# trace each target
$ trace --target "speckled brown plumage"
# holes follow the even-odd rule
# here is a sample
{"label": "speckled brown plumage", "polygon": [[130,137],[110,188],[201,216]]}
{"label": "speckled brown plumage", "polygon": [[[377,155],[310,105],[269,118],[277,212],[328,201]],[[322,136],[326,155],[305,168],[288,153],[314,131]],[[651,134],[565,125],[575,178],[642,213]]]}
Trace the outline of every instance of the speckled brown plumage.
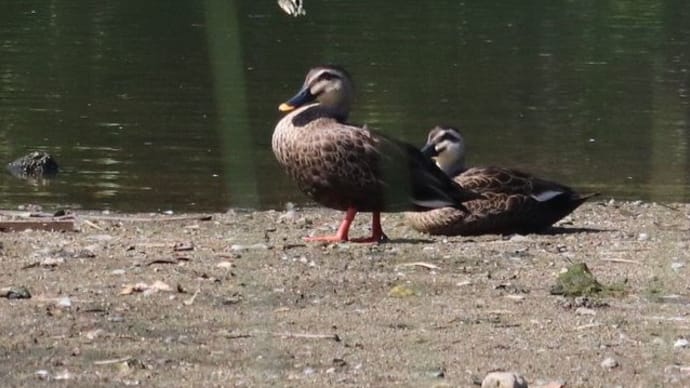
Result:
{"label": "speckled brown plumage", "polygon": [[530,233],[543,231],[570,213],[592,196],[597,194],[580,195],[567,186],[535,177],[526,173],[511,169],[496,167],[484,167],[464,168],[464,141],[456,130],[436,128],[429,134],[429,140],[424,149],[433,154],[443,170],[454,176],[455,182],[465,189],[483,194],[484,198],[465,202],[469,212],[461,212],[451,208],[442,208],[420,213],[406,213],[406,222],[416,230],[435,235],[464,235]]}
{"label": "speckled brown plumage", "polygon": [[428,209],[446,206],[462,209],[462,202],[479,197],[474,193],[464,190],[458,186],[429,159],[414,147],[363,127],[348,124],[346,120],[351,102],[352,85],[348,74],[339,67],[321,66],[311,70],[307,75],[302,90],[293,98],[281,106],[281,110],[292,111],[281,119],[275,129],[272,140],[273,151],[279,163],[302,191],[315,201],[330,208],[352,212],[352,218],[356,212],[374,212],[377,218],[378,212]]}

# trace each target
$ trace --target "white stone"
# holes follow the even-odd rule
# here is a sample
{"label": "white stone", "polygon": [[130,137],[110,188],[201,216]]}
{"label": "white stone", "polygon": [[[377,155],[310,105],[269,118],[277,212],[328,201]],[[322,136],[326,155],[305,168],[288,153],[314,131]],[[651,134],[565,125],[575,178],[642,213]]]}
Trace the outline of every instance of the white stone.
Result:
{"label": "white stone", "polygon": [[524,378],[516,373],[512,372],[490,372],[484,379],[481,384],[481,388],[527,388],[528,384]]}
{"label": "white stone", "polygon": [[619,365],[617,361],[611,357],[607,357],[600,364],[602,368],[608,369],[612,369],[618,367]]}
{"label": "white stone", "polygon": [[233,251],[256,250],[258,250],[269,249],[268,245],[261,243],[257,243],[255,244],[247,245],[235,244],[231,245],[230,249]]}
{"label": "white stone", "polygon": [[62,297],[60,298],[59,298],[56,304],[58,307],[67,308],[72,306],[72,303],[70,298],[68,297]]}
{"label": "white stone", "polygon": [[54,375],[54,379],[57,380],[69,380],[73,378],[73,376],[68,370],[64,370],[61,372],[59,372]]}
{"label": "white stone", "polygon": [[584,307],[579,307],[574,311],[579,315],[596,315],[596,311],[592,309]]}
{"label": "white stone", "polygon": [[678,338],[674,343],[674,348],[687,348],[690,344],[690,343],[687,339],[683,338]]}

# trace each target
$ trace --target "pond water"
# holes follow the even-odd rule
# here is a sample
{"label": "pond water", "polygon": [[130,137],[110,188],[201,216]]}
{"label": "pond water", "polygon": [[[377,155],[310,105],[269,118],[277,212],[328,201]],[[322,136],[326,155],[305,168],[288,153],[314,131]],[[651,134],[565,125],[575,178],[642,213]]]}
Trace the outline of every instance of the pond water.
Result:
{"label": "pond water", "polygon": [[570,185],[584,192],[600,191],[605,197],[667,201],[690,201],[689,137],[690,1],[625,1],[501,2],[436,0],[432,2],[305,0],[306,17],[293,18],[284,13],[274,0],[222,0],[159,2],[132,1],[85,3],[63,0],[24,0],[5,3],[0,22],[0,160],[8,162],[34,149],[51,152],[63,168],[57,178],[41,185],[0,173],[0,208],[10,208],[30,202],[48,208],[64,207],[126,211],[205,211],[231,208],[282,208],[286,202],[307,202],[277,166],[270,148],[271,132],[280,115],[276,107],[296,91],[309,67],[323,63],[340,63],[353,74],[358,91],[351,119],[421,146],[429,128],[441,123],[461,128],[469,147],[468,163],[476,165],[493,164],[520,168]]}

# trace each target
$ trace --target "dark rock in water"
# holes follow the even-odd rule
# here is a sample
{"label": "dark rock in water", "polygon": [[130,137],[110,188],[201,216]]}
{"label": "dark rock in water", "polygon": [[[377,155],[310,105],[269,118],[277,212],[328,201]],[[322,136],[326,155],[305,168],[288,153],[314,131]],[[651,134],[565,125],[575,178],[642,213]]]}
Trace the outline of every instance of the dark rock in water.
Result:
{"label": "dark rock in water", "polygon": [[54,177],[58,172],[58,165],[56,161],[51,155],[46,152],[40,151],[34,151],[7,164],[7,169],[13,176],[26,179],[27,178],[47,178]]}

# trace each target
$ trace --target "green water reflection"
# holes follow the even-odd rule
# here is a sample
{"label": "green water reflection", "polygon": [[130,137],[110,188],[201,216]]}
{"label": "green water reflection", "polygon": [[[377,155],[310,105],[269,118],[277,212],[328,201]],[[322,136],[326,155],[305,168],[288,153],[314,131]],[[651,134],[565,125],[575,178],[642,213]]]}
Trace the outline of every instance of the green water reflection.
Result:
{"label": "green water reflection", "polygon": [[304,198],[277,167],[270,149],[271,132],[279,116],[277,105],[295,92],[310,65],[339,62],[354,74],[359,96],[351,119],[417,144],[423,143],[427,129],[438,123],[460,126],[470,147],[469,163],[514,166],[572,185],[583,191],[599,191],[607,196],[664,201],[690,201],[690,173],[688,167],[688,70],[690,66],[690,3],[683,1],[619,1],[511,2],[502,5],[479,1],[390,2],[379,0],[360,2],[326,0],[307,2],[307,17],[293,18],[283,13],[274,1],[222,0],[155,2],[125,1],[82,4],[70,1],[11,0],[0,15],[0,152],[7,161],[32,149],[45,149],[55,154],[65,171],[47,186],[33,186],[4,174],[0,179],[1,208],[24,203],[124,210],[219,210],[229,207],[281,208],[286,201],[303,202]]}

